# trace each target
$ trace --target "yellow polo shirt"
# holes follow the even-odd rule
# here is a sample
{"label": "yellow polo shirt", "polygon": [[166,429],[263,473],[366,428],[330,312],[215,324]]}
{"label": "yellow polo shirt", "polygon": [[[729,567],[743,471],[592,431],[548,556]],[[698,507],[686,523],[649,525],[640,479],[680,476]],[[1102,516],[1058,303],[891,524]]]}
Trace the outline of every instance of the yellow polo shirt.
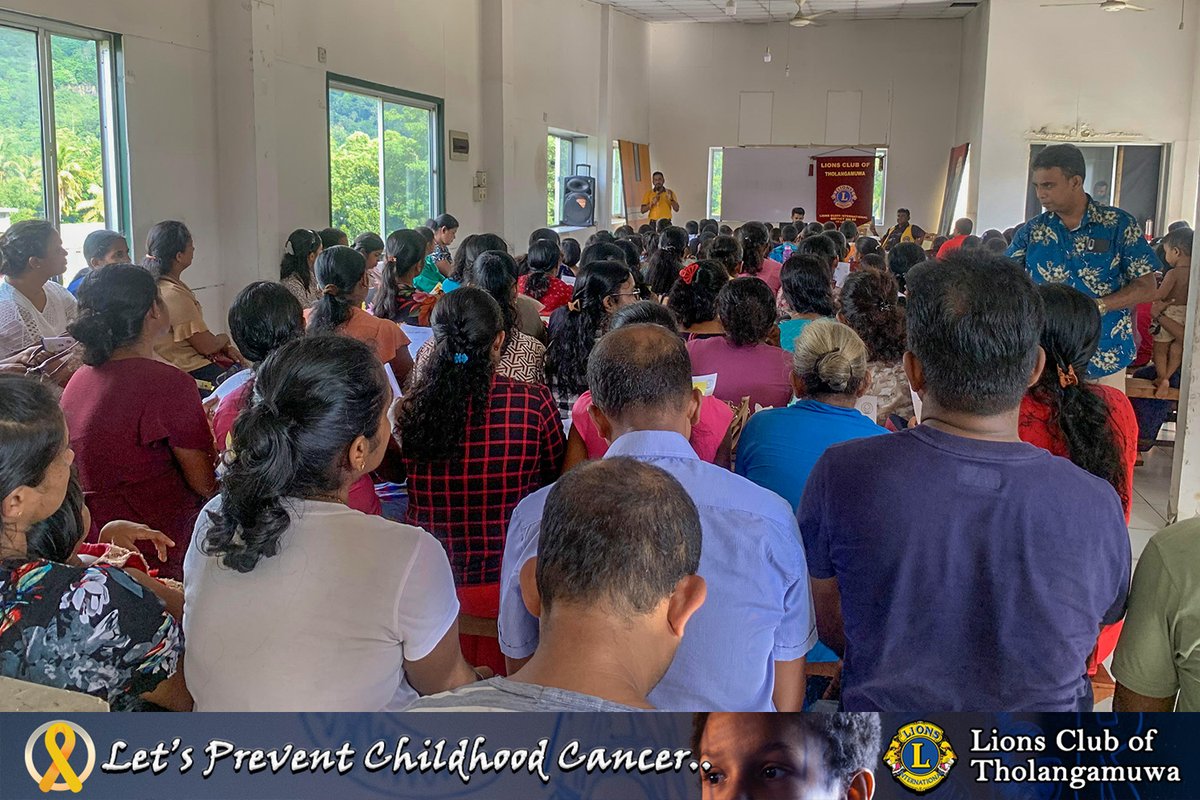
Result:
{"label": "yellow polo shirt", "polygon": [[652,221],[663,219],[669,219],[673,217],[672,203],[677,202],[675,193],[671,190],[667,189],[658,194],[652,189],[646,192],[641,205],[651,204],[647,217]]}

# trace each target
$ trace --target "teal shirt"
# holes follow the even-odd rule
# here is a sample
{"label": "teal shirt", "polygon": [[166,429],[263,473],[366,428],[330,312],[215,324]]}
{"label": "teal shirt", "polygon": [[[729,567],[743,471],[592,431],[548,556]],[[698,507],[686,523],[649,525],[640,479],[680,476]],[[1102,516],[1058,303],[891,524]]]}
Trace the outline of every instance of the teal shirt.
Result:
{"label": "teal shirt", "polygon": [[413,284],[416,288],[424,292],[429,293],[433,291],[439,283],[443,281],[444,277],[435,265],[436,253],[426,257],[424,266],[421,273],[414,279]]}
{"label": "teal shirt", "polygon": [[780,335],[780,347],[788,352],[793,352],[794,344],[795,340],[802,332],[812,320],[804,319],[788,319],[779,323]]}

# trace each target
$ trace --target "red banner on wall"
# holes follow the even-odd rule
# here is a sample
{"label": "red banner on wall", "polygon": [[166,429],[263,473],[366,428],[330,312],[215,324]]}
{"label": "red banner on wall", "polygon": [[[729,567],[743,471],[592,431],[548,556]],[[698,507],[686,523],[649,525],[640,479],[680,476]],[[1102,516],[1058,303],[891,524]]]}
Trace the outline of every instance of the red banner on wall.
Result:
{"label": "red banner on wall", "polygon": [[818,222],[836,222],[851,221],[861,225],[873,221],[873,201],[875,156],[857,157],[823,157],[815,159],[817,204],[816,217]]}

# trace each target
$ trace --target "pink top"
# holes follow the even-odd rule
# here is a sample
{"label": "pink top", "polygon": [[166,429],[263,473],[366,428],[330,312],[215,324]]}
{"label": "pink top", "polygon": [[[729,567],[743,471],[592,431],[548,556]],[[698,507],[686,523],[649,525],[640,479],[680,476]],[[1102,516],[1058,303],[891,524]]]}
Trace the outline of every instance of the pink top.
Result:
{"label": "pink top", "polygon": [[689,341],[686,346],[691,357],[693,375],[717,374],[714,397],[734,405],[740,404],[743,397],[749,396],[751,407],[785,407],[791,400],[791,355],[780,348],[765,344],[737,347],[731,344],[726,336]]}
{"label": "pink top", "polygon": [[[710,463],[715,462],[718,451],[733,420],[733,412],[726,403],[711,396],[705,396],[702,401],[699,422],[692,428],[690,442],[700,459]],[[572,411],[572,428],[580,434],[586,446],[588,460],[603,458],[610,444],[602,438],[588,412],[591,405],[591,391],[585,391],[574,404]]]}
{"label": "pink top", "polygon": [[767,257],[762,264],[761,270],[754,275],[749,277],[756,277],[765,282],[770,288],[773,293],[778,293],[781,288],[781,273],[782,265],[777,261]]}
{"label": "pink top", "polygon": [[[252,377],[242,386],[232,392],[220,402],[213,416],[212,426],[218,452],[223,453],[229,448],[231,431],[238,414],[248,405],[254,386],[254,381]],[[370,475],[365,475],[351,486],[348,499],[348,507],[369,515],[382,516],[382,504],[374,490],[374,485]]]}

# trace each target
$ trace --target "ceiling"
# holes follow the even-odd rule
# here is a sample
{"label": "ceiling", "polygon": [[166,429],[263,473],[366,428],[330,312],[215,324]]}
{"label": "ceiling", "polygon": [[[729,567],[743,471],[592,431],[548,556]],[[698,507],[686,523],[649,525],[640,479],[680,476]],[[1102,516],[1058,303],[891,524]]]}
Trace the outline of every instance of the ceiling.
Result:
{"label": "ceiling", "polygon": [[[613,7],[633,17],[650,22],[731,22],[754,23],[783,22],[791,19],[797,12],[797,0],[736,0],[736,17],[725,13],[726,0],[592,0]],[[972,0],[809,0],[806,12],[834,11],[820,20],[826,22],[856,19],[941,19],[966,17],[977,3]]]}

